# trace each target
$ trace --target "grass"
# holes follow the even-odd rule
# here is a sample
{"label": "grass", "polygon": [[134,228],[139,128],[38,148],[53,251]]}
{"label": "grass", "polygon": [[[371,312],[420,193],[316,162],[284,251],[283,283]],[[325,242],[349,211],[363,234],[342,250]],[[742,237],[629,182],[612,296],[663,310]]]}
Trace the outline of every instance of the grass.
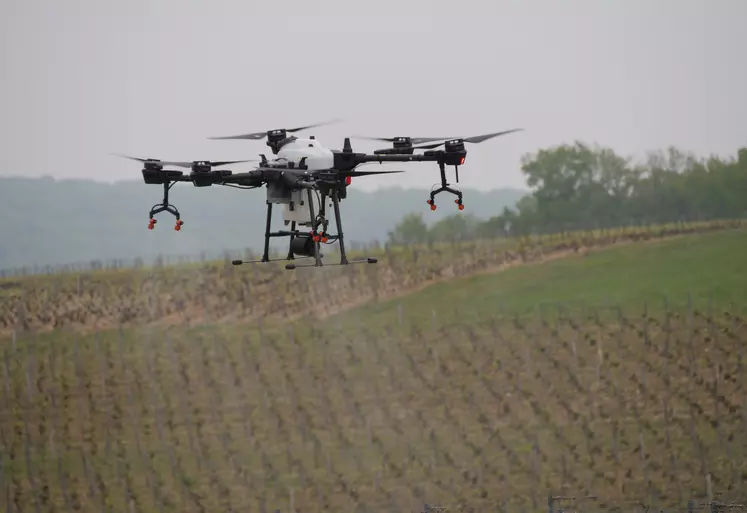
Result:
{"label": "grass", "polygon": [[560,259],[538,265],[519,266],[494,274],[471,276],[433,285],[407,297],[383,302],[340,314],[345,317],[365,317],[370,321],[378,316],[382,324],[391,323],[400,305],[411,319],[425,320],[432,317],[433,310],[441,313],[454,312],[461,320],[480,319],[500,313],[521,314],[534,313],[538,306],[547,306],[551,311],[561,306],[567,309],[613,305],[638,314],[645,307],[654,313],[668,307],[683,310],[689,303],[707,310],[709,302],[713,308],[747,307],[747,231],[698,234],[650,243],[598,249],[586,255]]}
{"label": "grass", "polygon": [[[705,500],[705,474],[725,499],[746,500],[747,469],[745,353],[747,286],[741,255],[747,254],[743,230],[702,234],[597,250],[578,256],[435,284],[413,294],[324,318],[306,317],[291,325],[267,321],[261,326],[229,323],[167,328],[152,326],[84,334],[67,331],[20,335],[2,348],[0,411],[0,507],[4,511],[69,511],[205,512],[222,511],[418,511],[424,503],[445,505],[452,511],[495,511],[498,506],[546,512],[547,495],[597,495],[607,508],[617,503],[629,511],[632,498],[663,507]],[[535,304],[585,305],[560,316],[534,312]],[[621,305],[622,311],[596,317],[595,306]],[[304,293],[322,300],[331,291],[311,289]],[[691,293],[693,308],[684,308]],[[663,310],[665,294],[671,309]]]}

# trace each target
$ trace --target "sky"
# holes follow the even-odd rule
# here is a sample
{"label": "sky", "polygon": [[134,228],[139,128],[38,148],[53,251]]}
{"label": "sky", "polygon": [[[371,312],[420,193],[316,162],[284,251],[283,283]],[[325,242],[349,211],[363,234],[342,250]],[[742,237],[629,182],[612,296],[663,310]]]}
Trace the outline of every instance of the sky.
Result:
{"label": "sky", "polygon": [[[604,145],[631,157],[672,145],[701,154],[733,155],[747,140],[747,68],[745,64],[747,1],[737,0],[383,0],[356,3],[349,0],[200,0],[0,0],[0,150],[0,176],[47,176],[108,181],[140,178],[140,165],[109,155],[116,152],[165,160],[242,159],[270,153],[262,141],[210,141],[209,137],[304,125],[339,117],[344,121],[308,132],[330,148],[341,149],[345,136],[468,136],[519,127],[525,130],[468,147],[467,161],[459,173],[462,188],[525,187],[520,158],[541,149],[577,140]],[[406,164],[407,174],[358,180],[355,185],[368,190],[383,185],[429,188],[439,181],[435,164]],[[380,144],[352,139],[355,151],[373,151]],[[242,164],[233,170],[251,170],[251,164]]]}

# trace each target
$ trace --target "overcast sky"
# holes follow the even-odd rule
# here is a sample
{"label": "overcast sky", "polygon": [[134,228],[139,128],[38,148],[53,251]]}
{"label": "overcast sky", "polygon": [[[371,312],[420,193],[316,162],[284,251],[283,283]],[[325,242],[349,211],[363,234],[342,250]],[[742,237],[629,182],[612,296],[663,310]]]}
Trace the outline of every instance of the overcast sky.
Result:
{"label": "overcast sky", "polygon": [[[108,155],[111,151],[171,160],[255,158],[269,149],[260,141],[207,141],[206,137],[302,125],[337,117],[346,121],[310,132],[331,148],[340,148],[346,135],[468,136],[520,126],[526,131],[472,146],[461,175],[463,187],[524,186],[519,159],[527,152],[576,139],[608,145],[626,155],[674,145],[702,153],[734,154],[738,145],[747,145],[746,0],[380,0],[367,2],[347,0],[119,0],[0,0],[0,115],[0,174],[112,180],[140,178],[138,165]],[[437,170],[417,164],[410,173],[395,178],[405,186],[429,187],[437,182]],[[366,188],[395,181],[376,177],[355,184]],[[374,150],[377,144],[353,140],[355,150]]]}

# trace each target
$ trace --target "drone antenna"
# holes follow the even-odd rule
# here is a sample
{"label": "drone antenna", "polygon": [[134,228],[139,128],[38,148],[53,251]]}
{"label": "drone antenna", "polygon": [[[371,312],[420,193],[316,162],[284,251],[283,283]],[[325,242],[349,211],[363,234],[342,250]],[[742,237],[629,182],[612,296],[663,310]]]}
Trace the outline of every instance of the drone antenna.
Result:
{"label": "drone antenna", "polygon": [[349,136],[348,138],[347,136],[344,140],[343,150],[342,151],[346,153],[352,153],[352,148],[350,140]]}

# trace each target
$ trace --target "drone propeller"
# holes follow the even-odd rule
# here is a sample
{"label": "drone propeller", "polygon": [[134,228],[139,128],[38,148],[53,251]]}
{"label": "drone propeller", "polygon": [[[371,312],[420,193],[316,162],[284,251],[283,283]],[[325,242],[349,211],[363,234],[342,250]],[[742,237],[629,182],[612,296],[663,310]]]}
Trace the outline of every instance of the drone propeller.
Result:
{"label": "drone propeller", "polygon": [[437,141],[441,141],[451,139],[450,137],[398,137],[384,138],[378,137],[358,136],[354,136],[355,139],[377,141],[388,142],[392,142],[404,140],[408,140],[412,144],[418,144],[428,142]]}
{"label": "drone propeller", "polygon": [[233,164],[251,162],[256,162],[259,160],[247,160],[225,161],[162,161],[158,159],[152,159],[150,158],[146,159],[119,154],[112,154],[117,156],[144,163],[150,163],[157,164],[160,166],[173,166],[191,168],[195,165],[200,165],[212,167],[216,167]]}
{"label": "drone propeller", "polygon": [[349,171],[340,171],[339,175],[344,176],[357,177],[371,175],[396,174],[394,173],[403,173],[406,171],[400,170],[396,170],[374,171],[362,171],[353,170]]}
{"label": "drone propeller", "polygon": [[[512,129],[494,133],[475,136],[460,139],[464,142],[477,144],[498,136],[506,135],[512,133],[523,130],[524,129],[519,128],[515,128],[517,129]],[[413,147],[413,149],[434,149],[445,144],[446,141],[445,141],[434,144],[421,145]]]}
{"label": "drone propeller", "polygon": [[304,126],[287,129],[282,129],[259,132],[231,136],[209,137],[207,139],[216,140],[227,140],[231,139],[236,140],[240,139],[249,140],[259,140],[266,137],[273,132],[280,132],[293,133],[305,130],[335,123],[341,121],[340,119],[334,119],[328,121]]}

